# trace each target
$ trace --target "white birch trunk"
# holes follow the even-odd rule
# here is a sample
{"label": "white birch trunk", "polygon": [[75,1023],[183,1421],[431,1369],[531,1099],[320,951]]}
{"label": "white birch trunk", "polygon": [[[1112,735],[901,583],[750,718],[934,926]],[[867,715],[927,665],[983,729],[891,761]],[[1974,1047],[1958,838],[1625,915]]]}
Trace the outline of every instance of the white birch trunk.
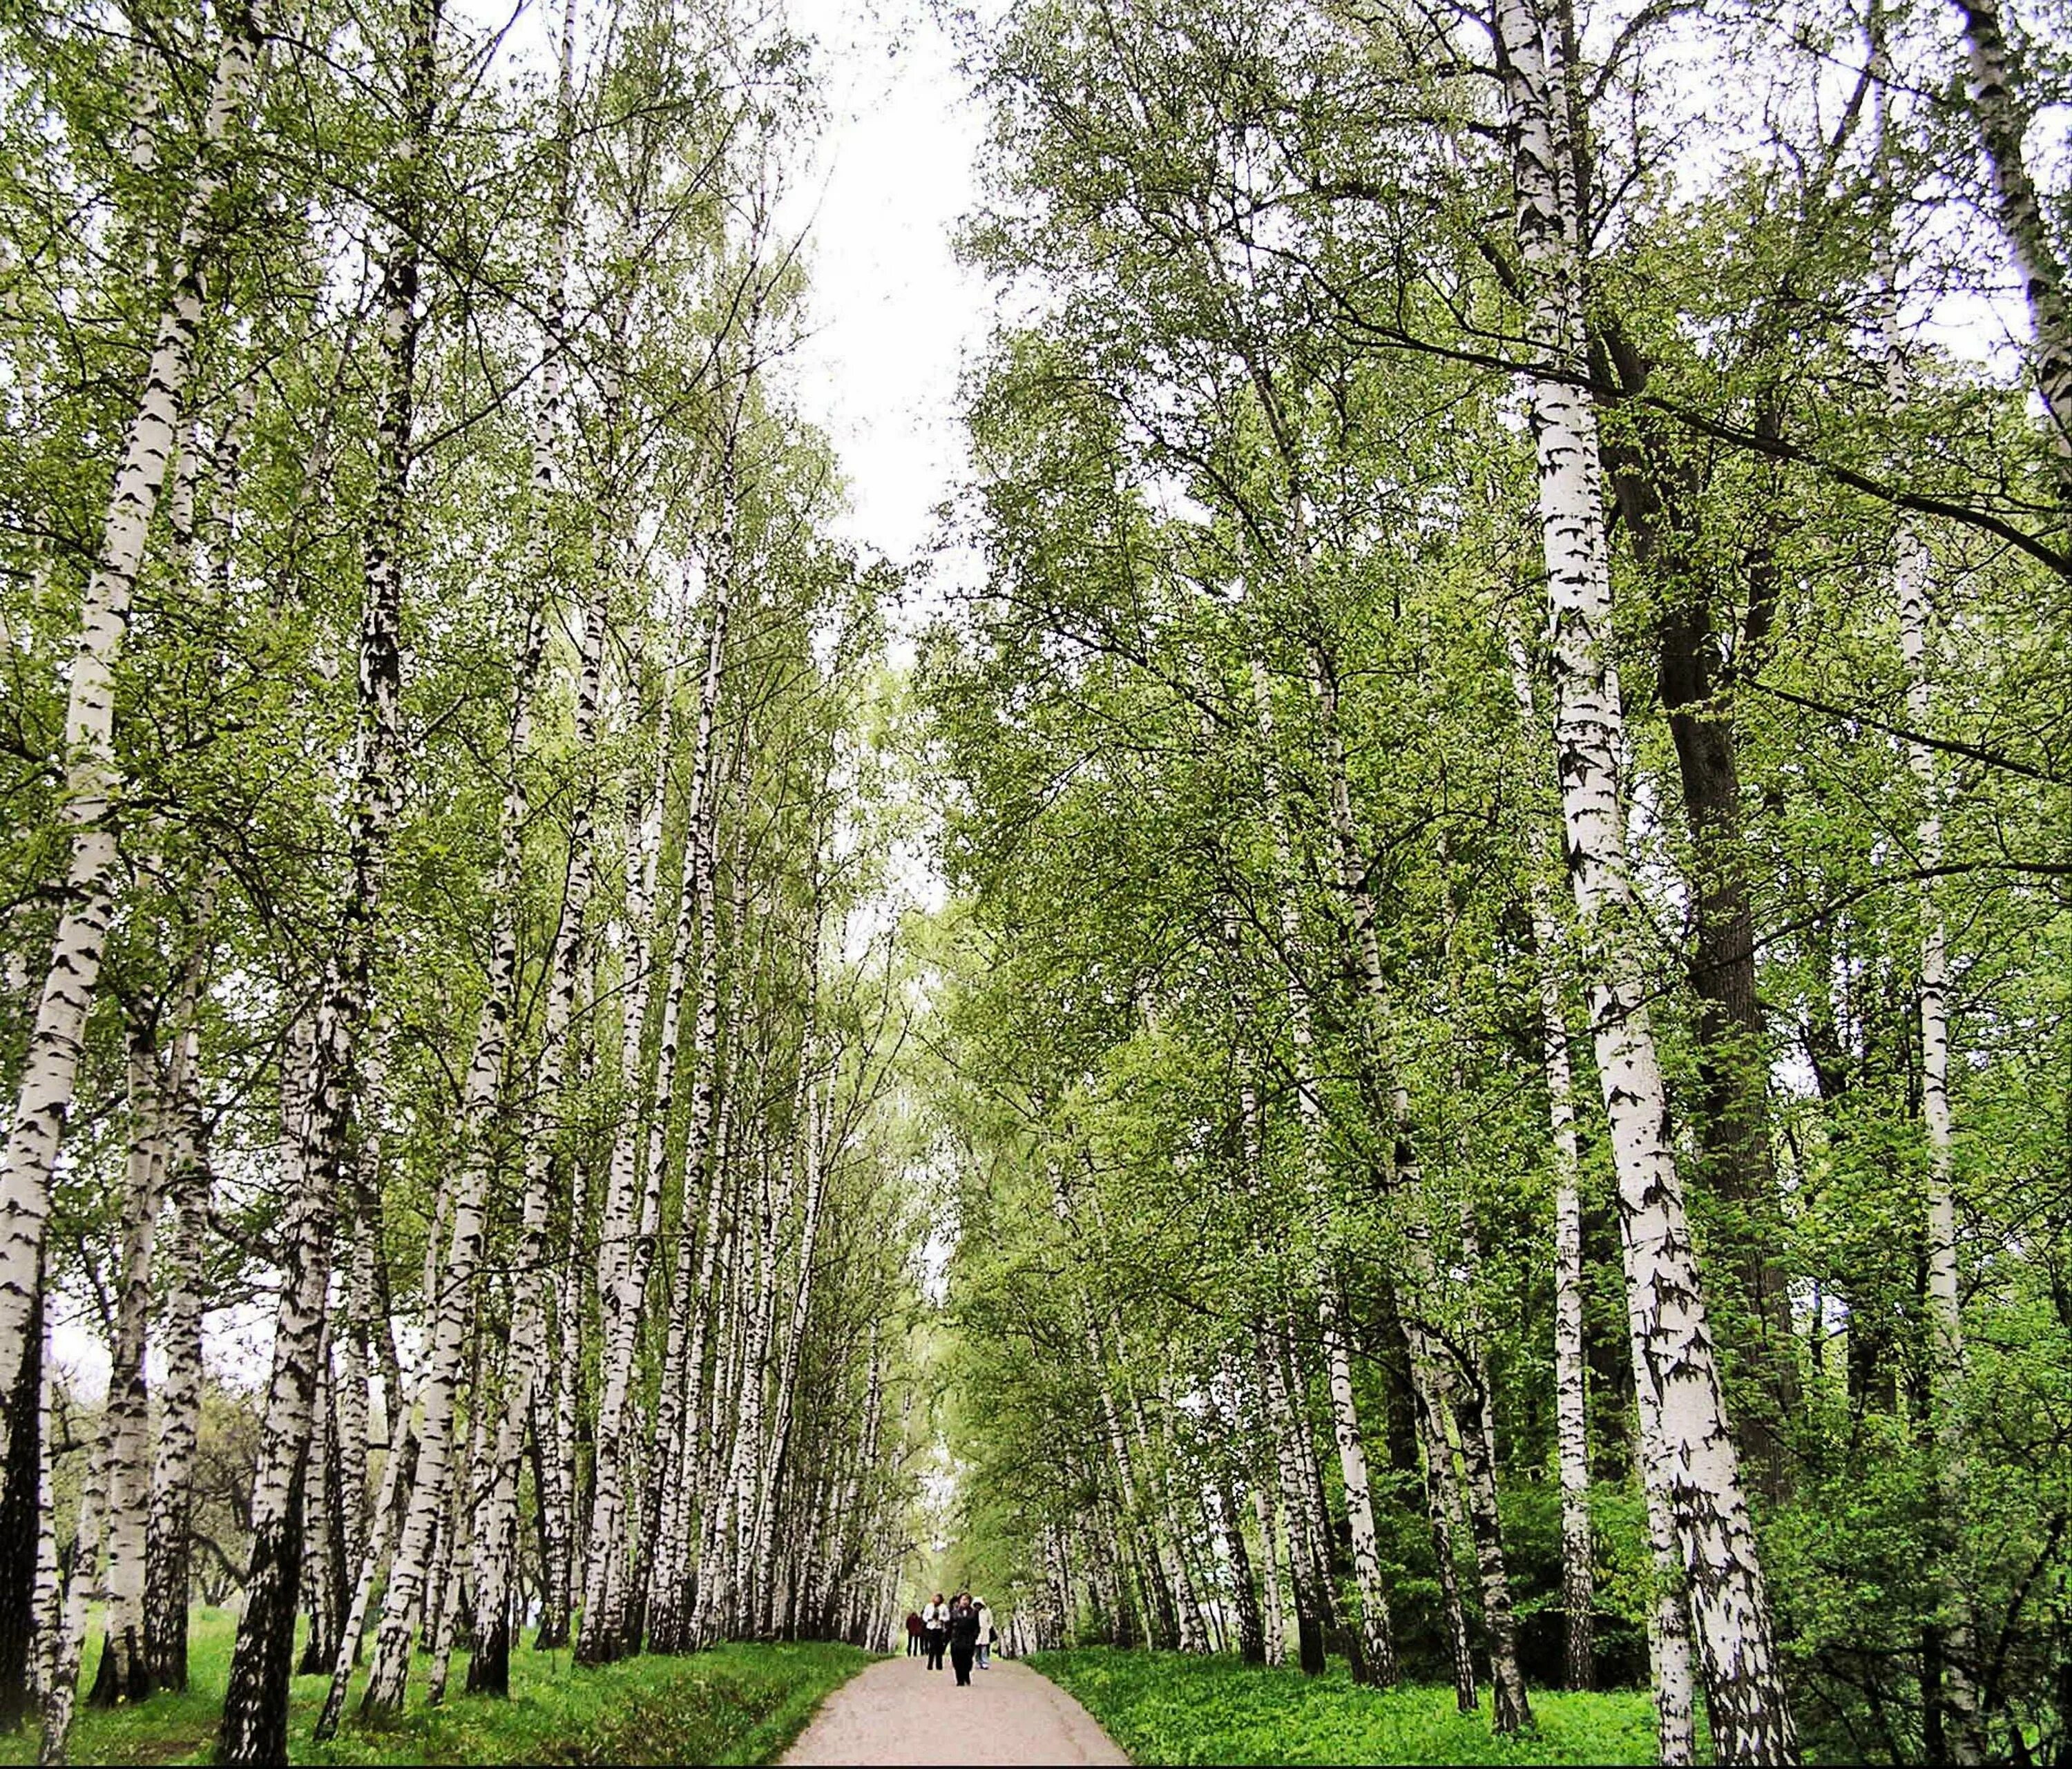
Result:
{"label": "white birch trunk", "polygon": [[1368,1475],[1352,1381],[1350,1349],[1342,1319],[1338,1280],[1330,1255],[1334,1214],[1327,1195],[1323,1149],[1323,1106],[1314,1079],[1314,1042],[1306,986],[1297,973],[1303,945],[1298,906],[1293,894],[1282,794],[1274,753],[1275,735],[1268,681],[1264,667],[1255,659],[1250,672],[1261,747],[1264,790],[1276,860],[1278,914],[1287,952],[1287,994],[1297,1097],[1318,1248],[1315,1274],[1319,1327],[1360,1603],[1359,1639],[1365,1675],[1382,1687],[1395,1683],[1398,1673],[1386,1592],[1382,1577]]}
{"label": "white birch trunk", "polygon": [[178,1040],[166,1083],[172,1120],[166,1191],[172,1219],[165,1250],[166,1291],[158,1338],[165,1373],[160,1392],[158,1447],[152,1471],[145,1547],[144,1623],[147,1673],[154,1686],[185,1689],[187,1681],[187,1649],[193,1475],[199,1434],[202,1378],[203,1285],[211,1185],[199,1094],[199,1001],[212,944],[213,890],[206,885],[195,913],[196,933],[176,1020]]}
{"label": "white birch trunk", "polygon": [[286,1246],[259,1460],[251,1506],[252,1561],[217,1745],[218,1763],[243,1766],[285,1759],[306,1459],[329,1284],[337,1201],[345,1178],[351,1084],[368,1017],[386,852],[401,814],[401,570],[414,408],[418,314],[421,159],[431,136],[435,105],[437,0],[413,0],[404,93],[405,131],[390,167],[399,217],[382,276],[381,406],[376,433],[375,480],[366,530],[359,676],[360,742],[348,823],[349,881],[338,949],[327,969],[316,1016],[314,1070],[302,1183],[296,1187],[282,1233]]}
{"label": "white birch trunk", "polygon": [[47,1766],[67,1762],[70,1728],[76,1705],[77,1685],[90,1603],[101,1595],[101,1575],[105,1485],[109,1455],[109,1439],[105,1428],[82,1488],[71,1578],[66,1586],[61,1624],[58,1631],[50,1677],[44,1694],[39,1762]]}
{"label": "white birch trunk", "polygon": [[[226,7],[202,139],[184,210],[169,297],[158,320],[142,398],[129,424],[113,482],[99,552],[87,588],[70,672],[64,737],[64,793],[59,812],[68,847],[64,903],[21,1073],[18,1100],[0,1168],[0,1467],[7,1480],[33,1483],[39,1449],[16,1435],[34,1436],[39,1388],[37,1306],[52,1181],[112,913],[117,840],[113,819],[118,786],[113,741],[114,669],[123,645],[150,526],[176,445],[207,301],[203,260],[212,242],[228,172],[226,147],[233,121],[245,108],[255,77],[261,27],[249,3]],[[0,1681],[19,1677],[20,1668],[5,1666]]]}
{"label": "white birch trunk", "polygon": [[[625,1620],[623,1533],[627,1488],[627,1414],[641,1308],[659,1224],[668,1133],[674,1099],[683,1004],[694,949],[699,952],[699,989],[691,1054],[694,1090],[685,1172],[702,1168],[717,1016],[717,945],[713,907],[716,832],[707,827],[713,774],[713,741],[734,574],[730,557],[709,575],[712,602],[693,749],[681,898],[663,1011],[652,1099],[646,1114],[646,1178],[637,1227],[626,1261],[600,1262],[617,1278],[609,1308],[597,1435],[596,1489],[586,1562],[584,1623],[578,1652],[583,1662],[600,1663],[619,1654]],[[630,1195],[639,1119],[623,1123],[614,1151],[612,1197],[618,1198],[621,1224]],[[623,1075],[638,1069],[639,1027],[629,1007]]]}
{"label": "white birch trunk", "polygon": [[1629,1303],[1639,1357],[1660,1397],[1661,1437],[1716,1751],[1722,1763],[1789,1762],[1798,1751],[1743,1484],[1730,1431],[1679,1175],[1667,1135],[1666,1098],[1636,950],[1638,909],[1627,868],[1625,790],[1618,772],[1624,728],[1615,679],[1607,659],[1610,589],[1595,412],[1587,395],[1577,223],[1558,176],[1550,57],[1530,0],[1496,0],[1497,29],[1516,186],[1518,238],[1531,294],[1527,326],[1537,363],[1527,383],[1536,454],[1557,692],[1556,738],[1579,938],[1593,969],[1589,1008],[1614,1164]]}
{"label": "white birch trunk", "polygon": [[[1528,827],[1528,909],[1537,958],[1543,1063],[1548,1091],[1551,1141],[1554,1155],[1554,1370],[1558,1467],[1561,1495],[1562,1588],[1566,1619],[1565,1668],[1568,1688],[1582,1691],[1594,1686],[1594,1549],[1589,1501],[1589,1476],[1583,1328],[1581,1193],[1573,1085],[1556,958],[1560,934],[1547,893],[1548,859],[1544,832],[1536,822]],[[1514,637],[1510,644],[1514,691],[1522,732],[1530,744],[1538,735],[1528,663],[1523,645]]]}
{"label": "white birch trunk", "polygon": [[1664,1769],[1682,1769],[1696,1763],[1695,1692],[1688,1603],[1663,1447],[1659,1398],[1636,1343],[1637,1397],[1643,1492],[1654,1573],[1654,1593],[1647,1623],[1651,1677],[1656,1711],[1659,1755]]}
{"label": "white birch trunk", "polygon": [[[1952,1111],[1951,1105],[1947,935],[1933,880],[1924,876],[1919,894],[1919,1024],[1927,1168],[1924,1214],[1930,1426],[1935,1443],[1939,1506],[1950,1532],[1938,1554],[1942,1603],[1926,1681],[1938,1684],[1924,1698],[1943,1706],[1943,1744],[1953,1762],[1966,1766],[1984,1761],[1986,1748],[1978,1689],[1971,1671],[1976,1640],[1968,1605],[1950,1552],[1967,1485],[1962,1405],[1965,1357],[1957,1260]],[[1910,727],[1925,737],[1932,726],[1930,556],[1914,523],[1902,518],[1896,529],[1892,578]],[[1888,400],[1896,412],[1907,404],[1911,390],[1898,321],[1898,269],[1889,243],[1881,254],[1880,320]],[[1916,860],[1925,875],[1942,864],[1942,841],[1935,753],[1927,741],[1914,739],[1905,746],[1922,805],[1916,832]],[[1874,39],[1877,171],[1881,188],[1888,185],[1886,64],[1881,25]],[[1971,32],[1975,80],[1980,75],[1976,24]],[[2062,427],[2072,404],[2052,412]],[[1996,19],[1986,29],[1987,39],[1997,42]]]}
{"label": "white birch trunk", "polygon": [[107,1551],[105,1644],[90,1701],[99,1706],[142,1699],[150,1693],[150,1681],[144,1643],[145,1551],[150,1498],[148,1457],[149,1403],[145,1362],[152,1287],[152,1262],[166,1173],[166,1102],[156,1052],[146,1028],[132,1027],[127,1060],[131,1122],[122,1263],[104,1429],[107,1444],[104,1530]]}
{"label": "white birch trunk", "polygon": [[2072,512],[2072,304],[2069,304],[2065,269],[2054,247],[2043,204],[2025,159],[2024,141],[2029,120],[2012,88],[2008,48],[1999,0],[1956,0],[1963,20],[1968,62],[1968,94],[1998,211],[1998,220],[2021,284],[2032,327],[2033,373],[2050,429],[2058,492],[2068,511]]}

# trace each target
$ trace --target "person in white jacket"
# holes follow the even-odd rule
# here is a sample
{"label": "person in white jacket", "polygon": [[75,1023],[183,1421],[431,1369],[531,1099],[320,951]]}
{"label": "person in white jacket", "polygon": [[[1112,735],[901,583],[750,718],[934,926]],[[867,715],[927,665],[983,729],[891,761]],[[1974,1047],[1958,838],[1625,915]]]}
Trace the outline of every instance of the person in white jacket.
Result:
{"label": "person in white jacket", "polygon": [[944,1656],[948,1638],[949,1606],[939,1591],[922,1611],[927,1655],[927,1669],[942,1670]]}
{"label": "person in white jacket", "polygon": [[992,1613],[988,1604],[982,1599],[976,1599],[978,1623],[976,1668],[989,1668],[990,1646],[996,1637]]}

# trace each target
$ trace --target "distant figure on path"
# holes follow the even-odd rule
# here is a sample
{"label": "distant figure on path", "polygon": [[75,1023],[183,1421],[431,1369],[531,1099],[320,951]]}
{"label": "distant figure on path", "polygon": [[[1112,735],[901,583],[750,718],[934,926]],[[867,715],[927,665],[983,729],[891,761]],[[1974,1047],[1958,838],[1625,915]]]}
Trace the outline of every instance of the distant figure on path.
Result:
{"label": "distant figure on path", "polygon": [[968,1686],[980,1632],[978,1610],[968,1591],[960,1593],[950,1608],[950,1653],[958,1685]]}
{"label": "distant figure on path", "polygon": [[977,1620],[976,1653],[976,1668],[990,1668],[990,1647],[997,1637],[989,1607],[984,1599],[974,1599]]}
{"label": "distant figure on path", "polygon": [[917,1656],[922,1652],[925,1627],[920,1615],[915,1612],[910,1612],[905,1623],[907,1641],[907,1656]]}
{"label": "distant figure on path", "polygon": [[949,1606],[939,1591],[931,1602],[923,1607],[922,1619],[926,1633],[927,1667],[930,1671],[943,1668],[943,1656],[948,1640],[950,1621]]}

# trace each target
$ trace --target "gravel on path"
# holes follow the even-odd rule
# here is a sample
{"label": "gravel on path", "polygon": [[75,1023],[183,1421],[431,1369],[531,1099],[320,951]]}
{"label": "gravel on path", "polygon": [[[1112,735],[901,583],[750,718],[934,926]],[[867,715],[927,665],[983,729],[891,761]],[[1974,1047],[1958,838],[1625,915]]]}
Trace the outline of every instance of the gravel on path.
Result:
{"label": "gravel on path", "polygon": [[949,1668],[930,1673],[922,1658],[902,1656],[872,1664],[828,1697],[782,1763],[789,1765],[955,1764],[964,1765],[1124,1764],[1129,1761],[1083,1707],[1061,1689],[1025,1665],[996,1657],[990,1669],[973,1671],[972,1685],[959,1688]]}

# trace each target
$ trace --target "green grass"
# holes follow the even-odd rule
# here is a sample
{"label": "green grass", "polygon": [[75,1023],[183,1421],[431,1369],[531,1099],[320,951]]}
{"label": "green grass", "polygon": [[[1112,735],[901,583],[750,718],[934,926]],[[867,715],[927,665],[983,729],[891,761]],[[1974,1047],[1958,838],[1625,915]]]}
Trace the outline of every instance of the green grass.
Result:
{"label": "green grass", "polygon": [[[290,1761],[326,1764],[673,1763],[750,1764],[772,1762],[800,1733],[824,1697],[872,1660],[872,1655],[845,1645],[727,1645],[687,1658],[643,1656],[601,1670],[576,1668],[567,1653],[513,1650],[510,1700],[462,1696],[466,1656],[455,1653],[446,1703],[426,1708],[423,1657],[413,1668],[407,1712],[393,1723],[369,1728],[356,1721],[357,1681],[338,1736],[320,1746],[310,1738],[328,1681],[320,1676],[296,1678],[291,1718]],[[198,1608],[191,1623],[190,1689],[180,1694],[162,1693],[134,1708],[80,1712],[71,1738],[74,1764],[207,1763],[213,1741],[236,1626],[228,1611]],[[27,1730],[0,1738],[0,1766],[34,1763],[37,1735]],[[82,1668],[81,1693],[91,1685],[98,1652],[97,1636]]]}
{"label": "green grass", "polygon": [[1322,1677],[1244,1664],[1233,1659],[1094,1648],[1034,1655],[1028,1661],[1079,1698],[1135,1762],[1145,1764],[1257,1763],[1466,1764],[1653,1763],[1656,1758],[1652,1705],[1645,1692],[1627,1691],[1582,1695],[1532,1691],[1536,1725],[1508,1740],[1492,1737],[1486,1712],[1459,1716],[1450,1686],[1418,1685],[1380,1690],[1355,1687],[1339,1665]]}

